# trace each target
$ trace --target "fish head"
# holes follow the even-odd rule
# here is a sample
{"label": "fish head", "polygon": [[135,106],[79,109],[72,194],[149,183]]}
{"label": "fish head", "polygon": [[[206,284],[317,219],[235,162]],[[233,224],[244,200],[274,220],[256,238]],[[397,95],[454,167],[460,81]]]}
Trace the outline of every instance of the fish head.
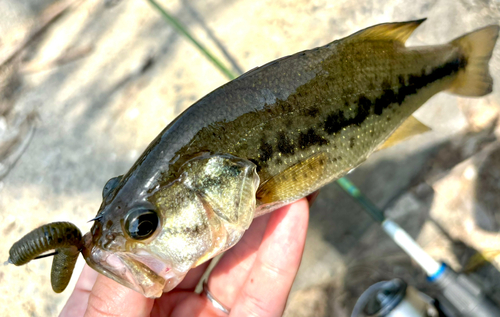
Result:
{"label": "fish head", "polygon": [[180,167],[179,176],[167,184],[158,181],[135,198],[126,190],[126,179],[111,179],[105,187],[103,193],[104,200],[90,232],[84,236],[85,245],[83,253],[87,263],[98,272],[148,297],[159,297],[165,291],[169,291],[179,284],[190,269],[208,260],[236,244],[253,220],[256,203],[255,195],[259,182],[256,167],[252,162],[229,155],[218,155],[204,154],[189,160]]}

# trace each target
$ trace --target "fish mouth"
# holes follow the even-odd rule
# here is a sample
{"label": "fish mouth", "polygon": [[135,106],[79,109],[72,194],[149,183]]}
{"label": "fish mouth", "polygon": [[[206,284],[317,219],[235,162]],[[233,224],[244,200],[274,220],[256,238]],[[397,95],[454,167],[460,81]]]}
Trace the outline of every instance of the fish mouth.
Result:
{"label": "fish mouth", "polygon": [[88,245],[87,233],[84,238],[85,242],[85,246],[83,254],[88,265],[98,272],[126,287],[131,289],[149,298],[157,298],[161,296],[164,291],[169,291],[182,281],[187,272],[178,272],[172,268],[169,264],[151,254],[145,250],[134,250],[130,252],[118,252],[105,250],[93,245]]}

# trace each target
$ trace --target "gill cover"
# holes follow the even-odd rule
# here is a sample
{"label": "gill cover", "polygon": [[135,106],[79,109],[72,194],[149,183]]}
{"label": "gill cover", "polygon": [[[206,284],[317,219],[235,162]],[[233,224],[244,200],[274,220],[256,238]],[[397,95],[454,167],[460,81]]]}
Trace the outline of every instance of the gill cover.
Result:
{"label": "gill cover", "polygon": [[163,245],[170,258],[186,269],[196,266],[202,263],[236,244],[253,220],[256,203],[256,192],[259,185],[259,178],[256,172],[256,165],[249,161],[227,154],[214,155],[203,154],[188,161],[183,165],[181,174],[178,180],[168,187],[160,190],[154,195],[152,201],[157,207],[163,220],[162,230],[159,235],[151,245],[159,248]]}

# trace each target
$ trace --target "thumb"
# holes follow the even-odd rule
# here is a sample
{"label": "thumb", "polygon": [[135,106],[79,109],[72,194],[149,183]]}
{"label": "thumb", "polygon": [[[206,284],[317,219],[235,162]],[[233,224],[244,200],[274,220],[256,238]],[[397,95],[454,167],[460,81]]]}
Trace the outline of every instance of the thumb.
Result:
{"label": "thumb", "polygon": [[147,298],[140,294],[130,289],[125,287],[110,279],[102,275],[99,275],[96,280],[89,297],[87,309],[84,316],[89,317],[132,316],[136,317],[149,316],[153,306],[154,300]]}

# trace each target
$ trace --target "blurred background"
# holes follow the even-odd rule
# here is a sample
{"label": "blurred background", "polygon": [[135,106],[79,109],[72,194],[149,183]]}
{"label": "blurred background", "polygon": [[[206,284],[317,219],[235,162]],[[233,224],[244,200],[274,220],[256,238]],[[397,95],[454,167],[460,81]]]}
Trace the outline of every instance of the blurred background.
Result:
{"label": "blurred background", "polygon": [[[0,261],[7,261],[9,247],[23,235],[38,226],[53,221],[72,221],[85,233],[100,204],[102,187],[109,178],[125,173],[149,143],[171,120],[197,100],[227,81],[226,77],[161,17],[158,11],[146,0],[1,0],[0,5],[0,234]],[[433,98],[415,115],[433,130],[373,156],[348,176],[379,207],[403,227],[436,259],[446,261],[454,270],[470,274],[500,304],[500,122],[500,48],[498,44],[490,63],[490,70],[495,82],[493,94],[479,99],[461,98],[442,93]],[[235,72],[246,71],[279,57],[322,45],[377,23],[427,18],[406,45],[426,45],[444,43],[473,29],[500,21],[500,1],[496,0],[337,0],[292,1],[222,0],[164,0],[159,2]],[[349,316],[356,300],[367,287],[377,281],[398,277],[431,295],[436,291],[426,283],[424,273],[382,231],[363,209],[335,184],[324,187],[311,211],[310,227],[302,265],[293,288],[285,316]],[[50,284],[51,259],[47,258],[20,267],[0,265],[0,307],[5,311],[2,316],[57,316],[71,292],[84,262],[79,260],[72,282],[63,294],[53,294]]]}

